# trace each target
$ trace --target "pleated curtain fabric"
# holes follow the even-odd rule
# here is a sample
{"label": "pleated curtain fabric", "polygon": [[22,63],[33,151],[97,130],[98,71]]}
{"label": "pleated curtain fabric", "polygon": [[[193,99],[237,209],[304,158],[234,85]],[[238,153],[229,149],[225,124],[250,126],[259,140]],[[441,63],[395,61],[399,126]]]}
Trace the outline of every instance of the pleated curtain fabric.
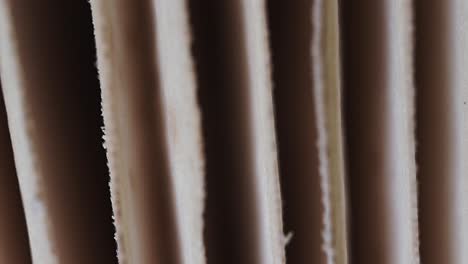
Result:
{"label": "pleated curtain fabric", "polygon": [[113,264],[287,264],[468,264],[468,64],[468,2],[464,0],[288,0],[98,0],[58,1],[0,0],[0,264]]}

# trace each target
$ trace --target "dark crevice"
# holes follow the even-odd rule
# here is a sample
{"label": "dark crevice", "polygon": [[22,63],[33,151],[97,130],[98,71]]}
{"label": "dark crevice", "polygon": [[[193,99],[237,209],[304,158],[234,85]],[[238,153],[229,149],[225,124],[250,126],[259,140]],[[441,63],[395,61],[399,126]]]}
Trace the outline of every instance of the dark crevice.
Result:
{"label": "dark crevice", "polygon": [[342,55],[344,122],[348,179],[350,226],[349,253],[351,263],[390,263],[392,247],[389,209],[391,204],[385,180],[389,177],[387,168],[388,164],[387,146],[388,130],[386,117],[388,109],[386,96],[387,86],[387,57],[386,21],[384,1],[361,0],[357,1],[340,1],[340,28]]}
{"label": "dark crevice", "polygon": [[453,161],[457,159],[453,155],[454,151],[450,148],[453,141],[451,128],[454,121],[451,115],[452,101],[450,100],[451,94],[449,50],[450,28],[449,1],[423,1],[417,0],[415,4],[415,60],[416,108],[416,120],[417,156],[418,172],[420,247],[421,262],[426,264],[445,263],[457,263],[452,250],[456,248],[451,238],[457,227],[453,226],[451,217],[453,213],[450,198],[453,194]]}
{"label": "dark crevice", "polygon": [[287,263],[325,263],[325,257],[322,247],[322,225],[323,213],[319,181],[316,119],[314,108],[311,47],[312,37],[312,1],[303,0],[297,1],[268,0],[267,4],[268,10],[270,42],[272,55],[274,91],[274,99],[281,185],[281,191],[283,200],[284,230],[293,234],[291,241],[286,248]]}
{"label": "dark crevice", "polygon": [[239,1],[232,0],[224,1],[211,0],[207,1],[190,1],[190,14],[193,33],[193,50],[198,81],[198,95],[201,108],[206,162],[206,186],[205,229],[204,236],[208,263],[244,263],[251,264],[260,262],[258,228],[258,211],[256,207],[254,177],[252,170],[252,140],[249,135],[249,108],[247,94],[247,82],[245,52]]}

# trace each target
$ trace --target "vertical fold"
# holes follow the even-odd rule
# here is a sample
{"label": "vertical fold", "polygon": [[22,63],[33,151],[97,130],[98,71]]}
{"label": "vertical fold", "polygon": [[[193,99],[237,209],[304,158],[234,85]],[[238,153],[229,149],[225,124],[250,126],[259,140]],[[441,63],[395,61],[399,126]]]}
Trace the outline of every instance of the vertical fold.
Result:
{"label": "vertical fold", "polygon": [[276,149],[270,75],[270,59],[267,32],[265,3],[261,1],[192,1],[190,5],[192,23],[194,30],[194,50],[204,133],[207,178],[206,183],[207,194],[205,220],[205,239],[208,263],[284,263],[284,240],[282,232],[281,204],[276,157]]}
{"label": "vertical fold", "polygon": [[282,199],[283,203],[283,219],[285,232],[291,236],[286,248],[286,255],[287,263],[326,263],[326,256],[322,247],[322,237],[324,209],[321,202],[322,196],[320,182],[318,149],[316,144],[318,136],[314,96],[312,70],[314,66],[311,59],[312,37],[312,19],[313,1],[306,0],[300,1],[288,1],[275,0],[268,1],[269,25],[269,31],[272,53],[273,83],[275,115]]}
{"label": "vertical fold", "polygon": [[272,55],[276,125],[278,136],[279,159],[282,193],[283,197],[285,230],[291,234],[291,238],[286,248],[287,263],[347,263],[347,227],[344,161],[344,150],[342,140],[342,122],[340,73],[339,18],[337,1],[268,1],[269,26]]}
{"label": "vertical fold", "polygon": [[241,3],[241,29],[245,35],[245,51],[248,88],[247,101],[251,108],[250,116],[253,159],[253,168],[256,176],[254,184],[257,188],[257,201],[259,205],[259,234],[261,238],[260,257],[261,263],[285,263],[284,248],[285,242],[282,219],[282,205],[279,181],[279,173],[277,159],[277,148],[274,118],[272,92],[270,45],[268,39],[266,5],[264,0],[253,1],[245,0]]}
{"label": "vertical fold", "polygon": [[6,112],[2,94],[0,91],[0,144],[1,148],[0,155],[0,234],[2,234],[0,238],[0,263],[14,263],[23,264],[31,263],[31,258],[27,230],[21,196],[18,183],[8,127]]}
{"label": "vertical fold", "polygon": [[412,36],[411,1],[375,1],[361,0],[359,1],[342,1],[341,12],[344,87],[347,152],[350,190],[351,240],[351,261],[358,263],[419,263],[416,191],[415,159],[414,146],[414,98],[412,52]]}
{"label": "vertical fold", "polygon": [[111,179],[111,189],[117,237],[119,261],[123,263],[205,263],[202,233],[202,215],[204,196],[204,175],[200,122],[190,47],[190,31],[185,1],[148,0],[132,1],[91,1],[93,13],[98,54],[98,65],[101,84],[106,143]]}
{"label": "vertical fold", "polygon": [[111,263],[115,261],[115,248],[112,236],[111,209],[108,197],[108,178],[105,162],[105,155],[101,143],[98,84],[94,63],[94,50],[89,5],[85,2],[50,1],[37,2],[21,1],[1,1],[0,51],[2,83],[15,161],[28,229],[33,263]]}
{"label": "vertical fold", "polygon": [[421,237],[421,259],[423,263],[466,263],[468,259],[467,247],[468,243],[468,224],[466,200],[468,193],[468,183],[466,179],[468,144],[466,139],[468,123],[467,118],[468,93],[466,72],[468,65],[468,55],[466,48],[468,41],[466,26],[468,14],[468,4],[463,1],[415,1],[416,58],[417,112],[417,149],[420,215]]}
{"label": "vertical fold", "polygon": [[169,164],[173,180],[175,203],[175,212],[179,231],[181,251],[181,258],[183,263],[205,263],[205,257],[202,232],[203,228],[202,215],[205,195],[204,186],[204,159],[202,151],[202,145],[199,107],[198,102],[193,59],[191,51],[191,45],[192,31],[189,24],[187,0],[153,0],[153,7],[156,27],[154,34],[156,39],[157,54],[162,93],[166,128],[166,137],[168,148]]}
{"label": "vertical fold", "polygon": [[339,18],[338,1],[331,1],[315,0],[312,12],[313,35],[311,44],[313,88],[317,121],[318,138],[317,143],[319,158],[319,171],[321,184],[323,215],[322,246],[327,258],[327,263],[347,263],[348,259],[347,253],[348,247],[347,241],[348,237],[347,226],[347,210],[346,205],[347,197],[345,185],[344,153],[342,125],[341,90],[341,74],[339,35]]}

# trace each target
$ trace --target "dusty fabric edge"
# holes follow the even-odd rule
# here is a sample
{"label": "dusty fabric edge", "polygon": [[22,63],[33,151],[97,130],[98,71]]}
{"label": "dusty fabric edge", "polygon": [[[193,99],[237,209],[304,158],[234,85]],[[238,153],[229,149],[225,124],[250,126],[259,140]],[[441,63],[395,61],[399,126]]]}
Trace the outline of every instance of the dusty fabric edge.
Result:
{"label": "dusty fabric edge", "polygon": [[314,104],[317,117],[317,129],[318,134],[317,147],[319,155],[319,171],[322,194],[323,215],[322,246],[328,264],[339,263],[348,263],[346,190],[345,183],[344,155],[341,100],[339,49],[339,34],[338,1],[331,1],[315,0],[311,12],[312,17],[311,21],[313,30],[311,46],[312,79],[313,84]]}
{"label": "dusty fabric edge", "polygon": [[398,1],[386,1],[385,5],[386,11],[386,30],[389,40],[387,49],[388,79],[388,88],[387,95],[390,108],[387,118],[390,132],[388,140],[395,141],[388,146],[389,161],[394,167],[393,171],[397,173],[392,179],[388,179],[390,194],[399,198],[394,201],[391,222],[401,225],[391,229],[397,231],[392,236],[392,259],[397,262],[408,261],[416,264],[420,263],[419,250],[419,239],[416,164],[415,147],[416,143],[415,134],[415,91],[413,61],[413,33],[412,2],[408,0],[400,0]]}
{"label": "dusty fabric edge", "polygon": [[110,175],[110,181],[109,186],[111,195],[110,199],[112,204],[114,225],[116,230],[115,237],[117,244],[117,254],[119,263],[123,264],[127,263],[126,249],[124,236],[125,230],[121,218],[121,211],[122,209],[119,186],[119,178],[121,177],[118,173],[118,156],[119,146],[116,125],[116,120],[112,95],[110,88],[115,85],[113,80],[112,67],[113,63],[112,56],[113,45],[112,44],[112,24],[109,12],[110,8],[106,0],[101,1],[97,0],[90,1],[96,46],[97,60],[97,68],[99,77],[101,92],[101,103],[102,115],[104,123],[103,132],[104,147],[106,151],[107,163]]}

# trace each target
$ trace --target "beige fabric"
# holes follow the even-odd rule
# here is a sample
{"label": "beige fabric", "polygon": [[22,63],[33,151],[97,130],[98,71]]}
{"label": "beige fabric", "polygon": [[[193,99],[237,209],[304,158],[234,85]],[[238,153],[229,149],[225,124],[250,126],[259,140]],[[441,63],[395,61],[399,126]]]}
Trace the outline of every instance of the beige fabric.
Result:
{"label": "beige fabric", "polygon": [[0,243],[0,263],[29,263],[31,260],[28,237],[22,202],[20,194],[13,156],[7,121],[6,112],[2,94],[0,90],[0,144],[1,148],[0,153],[0,232],[1,236]]}
{"label": "beige fabric", "polygon": [[468,255],[466,248],[468,244],[468,231],[467,226],[468,220],[466,215],[467,207],[468,182],[466,176],[466,158],[468,147],[466,139],[467,131],[467,98],[468,100],[466,69],[468,61],[466,46],[468,42],[466,27],[468,11],[468,5],[463,1],[416,1],[416,56],[417,112],[418,127],[417,131],[418,177],[420,193],[421,262],[430,264],[439,263],[467,263]]}
{"label": "beige fabric", "polygon": [[38,2],[20,1],[0,1],[0,33],[2,37],[0,47],[0,72],[18,178],[23,201],[31,248],[33,262],[38,264],[107,262],[115,259],[108,195],[107,176],[104,164],[105,158],[100,141],[100,128],[96,78],[92,58],[92,42],[77,42],[90,39],[91,22],[81,24],[86,17],[87,3],[55,1],[51,0]]}
{"label": "beige fabric", "polygon": [[276,264],[285,263],[284,249],[285,243],[283,232],[282,220],[281,197],[279,185],[279,181],[273,111],[272,96],[270,54],[267,35],[266,4],[264,0],[244,0],[241,4],[241,19],[242,31],[245,35],[246,55],[246,62],[248,93],[247,102],[250,106],[250,119],[252,130],[251,134],[253,147],[254,171],[255,183],[257,187],[257,198],[259,214],[259,232],[261,245],[259,249],[260,263],[269,263]]}
{"label": "beige fabric", "polygon": [[347,140],[347,159],[349,171],[351,230],[351,239],[350,244],[352,255],[351,262],[364,263],[419,263],[418,245],[417,198],[414,141],[414,96],[412,51],[411,2],[406,0],[398,1],[374,1],[362,0],[357,2],[342,2],[343,52],[344,60],[344,80],[345,116]]}
{"label": "beige fabric", "polygon": [[322,203],[324,208],[323,215],[323,228],[322,232],[323,240],[323,249],[326,255],[327,263],[348,263],[347,224],[347,217],[345,180],[342,125],[340,59],[338,1],[329,1],[315,0],[312,15],[313,31],[311,53],[312,51],[314,104],[317,117],[318,138],[317,143],[320,163],[319,168],[321,181]]}
{"label": "beige fabric", "polygon": [[158,1],[91,1],[95,25],[98,54],[98,64],[101,80],[104,119],[106,128],[106,146],[108,151],[112,196],[119,249],[119,259],[121,263],[205,263],[202,235],[203,181],[203,159],[201,151],[201,132],[190,50],[190,34],[185,1]]}

